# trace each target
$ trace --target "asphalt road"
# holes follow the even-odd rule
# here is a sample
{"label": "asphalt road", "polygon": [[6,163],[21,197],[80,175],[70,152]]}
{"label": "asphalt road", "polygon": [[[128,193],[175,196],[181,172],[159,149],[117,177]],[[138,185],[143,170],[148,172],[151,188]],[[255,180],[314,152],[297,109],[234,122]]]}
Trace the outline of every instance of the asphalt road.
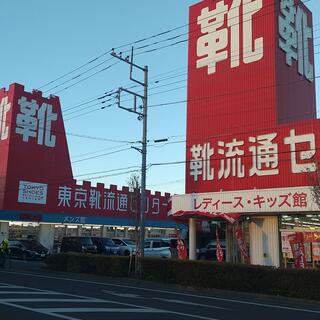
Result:
{"label": "asphalt road", "polygon": [[74,320],[104,320],[108,319],[125,320],[154,320],[158,319],[169,320],[193,320],[197,319],[214,320],[252,320],[275,320],[279,319],[320,320],[320,303],[268,297],[221,291],[207,291],[184,289],[147,282],[143,282],[127,279],[113,279],[88,275],[60,273],[39,269],[40,264],[32,262],[14,262],[10,271],[0,269],[0,319],[45,320],[63,319]]}

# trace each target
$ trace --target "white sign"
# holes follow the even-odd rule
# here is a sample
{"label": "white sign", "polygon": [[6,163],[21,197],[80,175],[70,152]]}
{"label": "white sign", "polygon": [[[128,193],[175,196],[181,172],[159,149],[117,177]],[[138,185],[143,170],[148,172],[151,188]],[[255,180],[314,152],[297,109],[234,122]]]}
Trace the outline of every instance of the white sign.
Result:
{"label": "white sign", "polygon": [[282,253],[286,253],[288,258],[292,258],[292,251],[291,246],[289,240],[289,236],[293,235],[296,233],[293,231],[281,231],[281,237]]}
{"label": "white sign", "polygon": [[1,140],[5,140],[8,138],[9,128],[7,121],[7,113],[9,112],[11,105],[11,103],[8,103],[8,97],[3,97],[0,103],[0,142]]}
{"label": "white sign", "polygon": [[[195,182],[226,179],[233,177],[242,178],[256,176],[271,176],[280,174],[279,165],[279,147],[283,147],[283,145],[288,145],[290,150],[291,165],[291,173],[296,174],[314,172],[316,168],[312,159],[316,153],[316,142],[314,133],[309,133],[300,135],[296,134],[295,129],[291,129],[287,136],[283,139],[283,144],[279,144],[274,141],[277,138],[278,134],[274,132],[269,134],[248,137],[249,147],[244,147],[247,141],[234,138],[227,141],[218,141],[215,146],[207,142],[203,144],[192,145],[189,150],[191,154],[189,170],[189,174]],[[243,157],[251,157],[251,167],[245,167],[243,161]],[[219,161],[211,161],[217,155],[223,156]],[[298,152],[297,150],[303,145],[305,151]],[[212,162],[216,167],[212,169],[211,164]]]}
{"label": "white sign", "polygon": [[17,115],[16,122],[16,133],[21,135],[24,142],[29,142],[29,138],[37,138],[37,145],[44,145],[51,148],[55,147],[56,143],[56,136],[51,133],[52,122],[57,120],[57,114],[53,112],[53,106],[44,102],[40,107],[35,100],[27,101],[27,97],[22,97],[18,100],[20,111]]}
{"label": "white sign", "polygon": [[286,53],[286,64],[292,67],[292,61],[294,60],[298,62],[298,73],[311,82],[314,82],[314,66],[309,62],[310,57],[309,46],[313,40],[312,31],[312,27],[308,26],[308,14],[299,6],[295,6],[294,0],[281,0],[280,5],[279,26],[279,32],[280,36],[279,43],[280,48]]}
{"label": "white sign", "polygon": [[[57,203],[58,207],[86,209],[90,210],[105,211],[132,212],[136,212],[137,208],[136,202],[133,196],[129,194],[118,192],[114,192],[110,190],[100,191],[92,188],[88,189],[77,187],[74,190],[68,186],[63,185],[58,187],[58,201]],[[150,213],[156,215],[160,214],[160,205],[164,206],[164,203],[161,204],[160,198],[153,197],[151,202],[150,197],[146,197],[145,210],[145,214]]]}
{"label": "white sign", "polygon": [[[212,10],[207,7],[203,8],[200,15],[198,16],[197,23],[200,27],[202,35],[197,39],[197,55],[199,58],[196,65],[197,68],[207,67],[207,75],[216,73],[216,64],[229,58],[230,62],[230,67],[233,68],[240,66],[240,56],[245,64],[249,64],[261,60],[264,54],[264,48],[263,37],[254,38],[253,16],[262,9],[263,4],[263,0],[233,0],[229,7],[224,0],[216,2],[216,8]],[[240,35],[242,35],[242,44],[241,42]],[[239,29],[242,24],[242,30]]]}
{"label": "white sign", "polygon": [[172,196],[172,214],[179,211],[186,211],[214,213],[268,213],[299,212],[320,211],[314,199],[311,187],[294,187],[292,188],[258,189],[227,192],[197,193],[182,195],[176,195]]}
{"label": "white sign", "polygon": [[24,181],[20,181],[19,184],[18,202],[23,203],[42,204],[46,204],[47,202],[47,188],[48,188],[47,184],[39,183]]}

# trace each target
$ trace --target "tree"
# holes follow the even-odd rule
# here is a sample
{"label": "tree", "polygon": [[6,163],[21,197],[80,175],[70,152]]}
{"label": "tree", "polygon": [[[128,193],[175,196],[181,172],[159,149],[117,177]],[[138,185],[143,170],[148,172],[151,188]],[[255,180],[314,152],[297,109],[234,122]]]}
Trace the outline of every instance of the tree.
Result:
{"label": "tree", "polygon": [[315,162],[314,160],[315,171],[309,174],[309,176],[311,184],[311,191],[314,202],[317,204],[318,208],[320,208],[320,163],[317,159]]}
{"label": "tree", "polygon": [[140,235],[141,237],[139,230],[140,230],[139,225],[140,227],[140,203],[141,187],[140,183],[141,179],[139,174],[138,173],[134,173],[127,179],[127,183],[129,187],[129,189],[132,193],[131,204],[132,211],[134,212],[135,230],[135,241],[136,245],[135,256],[135,273],[137,276],[140,274],[141,268],[141,263],[140,256],[141,258],[140,242]]}
{"label": "tree", "polygon": [[141,179],[139,174],[138,173],[134,173],[127,179],[127,183],[129,187],[130,192],[134,193],[133,194],[131,201],[131,207],[133,211],[135,214],[135,231],[136,231],[135,235],[135,239],[137,242],[138,234],[138,229],[140,222],[140,190],[141,188],[140,183]]}

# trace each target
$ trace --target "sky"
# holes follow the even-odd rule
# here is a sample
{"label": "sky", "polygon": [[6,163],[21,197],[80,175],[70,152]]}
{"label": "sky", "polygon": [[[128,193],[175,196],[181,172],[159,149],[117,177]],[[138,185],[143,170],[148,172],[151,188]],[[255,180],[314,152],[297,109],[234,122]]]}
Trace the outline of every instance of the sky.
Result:
{"label": "sky", "polygon": [[[129,54],[130,43],[147,38],[151,39],[135,44],[135,63],[149,68],[148,128],[147,175],[147,188],[153,191],[168,192],[174,194],[184,193],[185,163],[186,103],[168,104],[168,102],[186,100],[187,90],[187,60],[188,50],[186,41],[151,52],[144,52],[151,49],[163,47],[187,39],[188,7],[200,1],[188,0],[124,0],[120,1],[102,0],[1,0],[0,25],[2,33],[2,44],[0,52],[0,87],[8,88],[9,84],[15,82],[23,84],[26,90],[41,89],[46,97],[53,93],[60,97],[74,175],[76,179],[91,180],[94,186],[97,181],[107,184],[126,185],[130,175],[141,167],[141,154],[134,147],[141,147],[136,142],[142,139],[142,122],[137,119],[137,115],[125,111],[116,107],[114,96],[96,99],[121,87],[129,87],[136,84],[130,81],[128,64],[112,59],[109,51],[114,47],[118,53],[122,51],[124,56]],[[315,75],[320,75],[320,13],[319,0],[305,0],[306,5],[314,13]],[[140,49],[138,47],[176,36],[177,38]],[[316,78],[317,96],[317,105],[319,105],[319,82]],[[171,29],[177,29],[158,37],[150,37]],[[167,142],[155,143],[158,139],[168,139]],[[86,65],[72,73],[67,73],[85,64]],[[140,92],[141,88],[136,87],[131,89]],[[140,79],[141,73],[133,74]],[[130,107],[130,101],[126,101],[126,106]],[[173,162],[182,163],[164,165]]]}

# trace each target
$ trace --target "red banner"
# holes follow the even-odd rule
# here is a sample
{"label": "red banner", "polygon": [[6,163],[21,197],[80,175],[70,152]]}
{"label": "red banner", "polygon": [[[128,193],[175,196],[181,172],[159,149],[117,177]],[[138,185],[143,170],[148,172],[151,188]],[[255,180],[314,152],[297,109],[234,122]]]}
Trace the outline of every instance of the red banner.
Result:
{"label": "red banner", "polygon": [[244,259],[246,264],[250,264],[250,255],[249,255],[247,247],[243,237],[243,233],[241,228],[238,228],[235,233],[237,239],[238,245],[240,249],[242,255]]}
{"label": "red banner", "polygon": [[216,230],[216,254],[217,260],[218,262],[222,262],[223,260],[224,254],[222,249],[221,246],[220,242],[218,229],[219,229],[217,225]]}
{"label": "red banner", "polygon": [[302,232],[297,232],[293,235],[289,236],[289,241],[291,246],[292,254],[293,252],[294,264],[295,268],[298,269],[303,268],[301,269],[307,268],[307,263],[305,254],[304,241],[304,236]]}
{"label": "red banner", "polygon": [[178,231],[177,236],[178,237],[177,244],[178,258],[182,260],[186,260],[188,259],[188,255],[186,246],[184,241],[185,240],[181,239],[180,231],[179,233]]}

